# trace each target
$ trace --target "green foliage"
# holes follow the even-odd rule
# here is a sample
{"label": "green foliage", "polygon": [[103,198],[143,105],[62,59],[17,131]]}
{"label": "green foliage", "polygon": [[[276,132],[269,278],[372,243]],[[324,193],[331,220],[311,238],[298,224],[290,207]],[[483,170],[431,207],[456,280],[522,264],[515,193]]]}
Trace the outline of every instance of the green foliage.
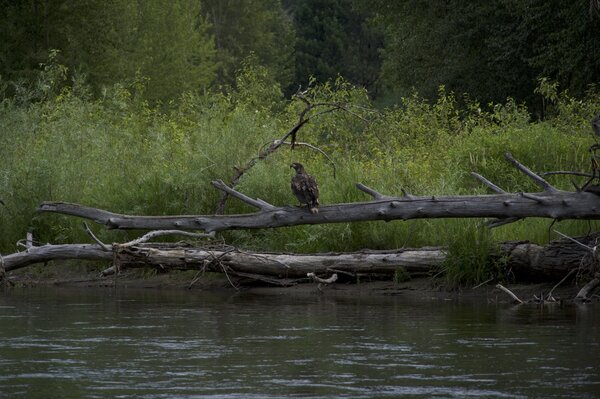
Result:
{"label": "green foliage", "polygon": [[91,0],[72,1],[58,0],[40,1],[30,0],[17,2],[3,1],[0,8],[0,32],[4,33],[0,51],[0,74],[13,81],[33,81],[39,64],[45,62],[49,51],[60,49],[60,57],[56,59],[71,70],[86,75],[96,90],[120,82],[134,80],[139,73],[148,80],[145,94],[147,99],[166,101],[176,98],[185,91],[205,89],[214,81],[216,70],[214,40],[208,32],[210,25],[201,15],[200,2],[193,0],[157,0],[149,1],[111,0],[99,2]]}
{"label": "green foliage", "polygon": [[286,95],[293,93],[300,87],[306,88],[311,75],[318,83],[332,82],[340,76],[356,86],[365,87],[379,105],[398,104],[416,92],[433,102],[441,85],[456,93],[468,93],[487,107],[488,102],[503,103],[509,96],[519,103],[525,102],[536,117],[545,118],[547,104],[543,94],[534,90],[540,79],[544,77],[581,99],[590,86],[600,81],[600,13],[597,1],[524,0],[460,1],[407,0],[403,1],[375,0],[47,0],[0,0],[0,74],[3,82],[18,83],[0,87],[11,95],[23,98],[20,88],[33,85],[40,63],[45,63],[52,49],[61,50],[56,62],[66,66],[72,75],[88,82],[88,95],[101,96],[104,88],[145,79],[144,99],[166,105],[190,91],[204,92],[210,88],[223,92],[234,92],[237,77],[244,60],[253,55]]}
{"label": "green foliage", "polygon": [[452,237],[449,242],[448,251],[448,255],[444,263],[443,268],[447,280],[450,284],[455,286],[464,285],[473,285],[494,278],[502,277],[503,272],[501,263],[493,258],[497,244],[493,239],[491,231],[487,228],[471,221],[466,221],[462,220],[453,224],[451,233]]}
{"label": "green foliage", "polygon": [[469,94],[482,101],[502,102],[509,96],[528,103],[534,112],[540,106],[533,92],[537,79],[544,76],[560,83],[562,87],[581,97],[589,85],[600,81],[600,15],[594,2],[577,1],[573,2],[538,0],[451,1],[415,0],[396,2],[374,0],[372,7],[378,11],[377,20],[385,31],[385,41],[382,52],[383,63],[381,71],[382,82],[389,92],[403,97],[415,89],[424,96],[433,100],[437,86],[444,84],[452,91]]}
{"label": "green foliage", "polygon": [[218,83],[222,85],[231,85],[235,82],[237,70],[245,59],[253,54],[257,61],[266,68],[274,80],[284,87],[290,86],[294,77],[293,47],[294,39],[294,31],[292,22],[286,14],[281,5],[281,0],[203,0],[203,13],[211,24],[210,32],[215,37],[216,51],[216,59],[218,63]]}
{"label": "green foliage", "polygon": [[[83,83],[73,83],[69,71],[54,58],[46,62],[32,84],[0,101],[0,189],[0,253],[14,252],[14,244],[31,229],[41,242],[88,242],[76,218],[34,212],[43,200],[71,201],[122,213],[155,215],[178,214],[213,214],[220,196],[210,183],[214,178],[229,181],[236,167],[242,166],[270,141],[280,137],[294,125],[304,105],[299,101],[286,101],[268,69],[251,56],[237,74],[235,90],[230,93],[189,91],[168,108],[153,105],[144,100],[148,82],[142,77],[130,82],[106,87],[100,98],[93,98]],[[362,201],[370,199],[354,186],[359,181],[387,195],[400,195],[402,188],[416,195],[486,193],[486,189],[468,174],[475,170],[508,191],[534,191],[538,189],[502,158],[507,150],[534,171],[563,170],[585,170],[589,164],[588,146],[594,142],[588,122],[599,106],[598,92],[591,90],[580,100],[564,92],[543,89],[545,96],[552,97],[552,110],[544,121],[531,121],[526,107],[511,100],[482,109],[478,103],[464,99],[458,101],[453,93],[440,86],[435,102],[428,102],[416,94],[403,98],[400,106],[374,112],[367,92],[339,79],[321,85],[313,84],[305,95],[314,103],[343,103],[345,108],[316,116],[298,132],[298,140],[320,147],[330,158],[307,147],[282,148],[246,172],[237,188],[250,197],[261,198],[276,205],[297,204],[289,188],[291,161],[301,161],[320,183],[322,204]],[[468,285],[499,274],[500,268],[486,257],[496,241],[526,239],[543,243],[549,240],[548,220],[527,220],[490,231],[478,228],[481,220],[469,221],[446,219],[320,225],[223,233],[226,242],[248,249],[314,252],[448,245],[451,254],[445,270],[450,282]],[[563,233],[574,235],[584,233],[598,224],[564,220],[558,227]],[[98,236],[106,243],[136,237],[140,232],[119,232],[97,229]],[[234,198],[226,204],[229,214],[254,211]],[[552,183],[560,188],[571,189],[569,177],[551,175]],[[312,110],[316,114],[327,107]]]}
{"label": "green foliage", "polygon": [[208,32],[210,25],[200,14],[200,2],[192,0],[155,0],[153,1],[139,1],[138,6],[138,16],[135,36],[133,40],[133,56],[136,61],[130,65],[143,76],[148,78],[146,97],[150,100],[169,100],[177,98],[182,92],[206,89],[214,80],[217,65],[214,61],[215,52],[213,39]]}
{"label": "green foliage", "polygon": [[324,83],[342,76],[357,85],[368,88],[372,94],[376,93],[380,64],[379,52],[383,39],[381,29],[369,20],[375,15],[367,2],[360,0],[302,0],[287,2],[293,14],[296,30],[295,56],[296,72],[296,85],[306,86],[306,79],[310,76],[314,76],[318,82]]}

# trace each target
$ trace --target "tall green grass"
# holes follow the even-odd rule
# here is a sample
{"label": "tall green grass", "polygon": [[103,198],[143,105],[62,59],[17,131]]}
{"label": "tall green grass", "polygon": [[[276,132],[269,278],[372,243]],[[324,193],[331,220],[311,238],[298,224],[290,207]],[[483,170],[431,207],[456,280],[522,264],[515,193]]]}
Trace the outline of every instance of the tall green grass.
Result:
{"label": "tall green grass", "polygon": [[[262,68],[250,65],[239,74],[238,86],[226,93],[187,94],[172,104],[148,104],[139,99],[143,84],[136,82],[107,88],[99,98],[93,98],[80,86],[42,75],[48,85],[61,81],[62,86],[41,91],[22,89],[16,97],[4,98],[0,104],[0,200],[0,253],[15,252],[15,242],[32,230],[41,242],[63,243],[89,241],[76,218],[34,212],[41,201],[70,201],[123,213],[156,215],[177,214],[213,214],[221,194],[209,184],[214,179],[230,180],[236,166],[244,165],[266,143],[283,135],[297,120],[302,102],[286,100]],[[588,122],[600,108],[600,97],[594,87],[585,99],[573,99],[566,93],[556,93],[548,120],[531,121],[526,109],[509,99],[505,104],[480,105],[471,101],[460,107],[454,96],[441,89],[437,102],[430,104],[413,95],[396,107],[373,112],[367,93],[341,81],[311,88],[308,94],[313,101],[342,102],[349,105],[346,110],[324,114],[308,123],[299,133],[298,139],[319,146],[336,164],[336,175],[326,157],[305,147],[283,148],[245,173],[237,189],[276,205],[295,204],[289,186],[291,161],[300,161],[320,182],[322,204],[369,200],[355,185],[359,181],[387,195],[399,195],[403,188],[416,195],[479,194],[487,189],[470,176],[471,170],[482,174],[507,191],[537,191],[532,182],[505,161],[503,154],[509,152],[534,171],[565,170],[587,170],[589,163],[588,147],[595,142]],[[500,241],[528,239],[542,244],[555,236],[548,230],[551,220],[529,219],[489,231],[480,227],[482,220],[456,220],[444,219],[321,225],[222,233],[226,242],[249,249],[303,252],[346,251],[368,248],[380,249],[432,245],[449,245],[452,254],[447,265],[448,278],[456,283],[475,283],[497,272],[484,255],[492,244]],[[598,228],[597,222],[563,221],[554,227],[574,236]],[[109,231],[96,227],[99,237],[107,242],[129,239],[140,233]],[[227,213],[255,211],[235,199],[229,199]],[[571,189],[570,177],[548,177],[558,188]]]}

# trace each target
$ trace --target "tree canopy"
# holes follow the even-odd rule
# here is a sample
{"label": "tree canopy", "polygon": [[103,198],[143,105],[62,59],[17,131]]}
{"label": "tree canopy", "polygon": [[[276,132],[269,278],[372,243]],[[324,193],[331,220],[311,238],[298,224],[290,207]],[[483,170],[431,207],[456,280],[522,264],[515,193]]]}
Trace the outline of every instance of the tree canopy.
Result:
{"label": "tree canopy", "polygon": [[460,95],[464,93],[484,103],[512,98],[533,103],[533,89],[542,77],[579,96],[600,80],[600,1],[520,0],[462,1],[405,0],[401,1],[379,0],[109,0],[100,2],[93,0],[68,1],[64,0],[0,0],[0,76],[4,82],[32,82],[51,50],[60,50],[58,61],[72,72],[85,77],[95,90],[118,83],[145,81],[144,98],[153,101],[169,102],[187,92],[198,92],[217,87],[227,90],[235,85],[235,75],[249,57],[265,69],[288,95],[310,81],[327,82],[341,76],[353,84],[367,89],[372,97],[381,99],[383,103],[395,103],[414,92],[426,98],[434,98],[440,85]]}

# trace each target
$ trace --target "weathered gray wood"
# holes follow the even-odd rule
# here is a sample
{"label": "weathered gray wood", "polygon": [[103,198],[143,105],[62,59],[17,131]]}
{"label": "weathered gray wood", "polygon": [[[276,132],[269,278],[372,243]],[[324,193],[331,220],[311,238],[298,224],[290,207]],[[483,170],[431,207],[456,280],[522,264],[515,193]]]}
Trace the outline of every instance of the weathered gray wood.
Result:
{"label": "weathered gray wood", "polygon": [[28,266],[33,264],[49,262],[55,260],[112,260],[113,257],[112,246],[108,245],[110,252],[104,251],[99,245],[93,244],[63,244],[59,245],[54,245],[32,246],[25,251],[3,256],[2,261],[4,268],[7,272]]}
{"label": "weathered gray wood", "polygon": [[235,250],[210,250],[195,248],[173,248],[149,245],[129,246],[106,245],[111,252],[104,251],[99,244],[66,244],[64,245],[48,245],[32,247],[25,251],[2,257],[6,272],[11,271],[33,264],[57,260],[75,259],[80,260],[115,260],[122,267],[155,267],[159,266],[163,269],[197,269],[205,268],[209,271],[249,273],[286,278],[306,277],[307,272],[324,273],[333,269],[350,273],[393,273],[401,267],[408,272],[429,272],[433,268],[441,265],[445,258],[445,251],[440,248],[405,249],[390,251],[370,251],[350,253],[333,253],[308,255],[276,253],[252,253]]}
{"label": "weathered gray wood", "polygon": [[405,192],[399,197],[388,196],[362,184],[357,184],[357,188],[373,197],[371,202],[345,203],[321,206],[315,215],[306,209],[290,206],[275,206],[261,199],[253,199],[229,187],[219,180],[211,183],[218,189],[258,209],[256,213],[232,215],[135,216],[118,214],[76,204],[60,202],[44,202],[37,210],[41,212],[54,212],[86,218],[112,229],[189,230],[203,230],[210,233],[231,229],[248,229],[271,228],[310,224],[338,223],[381,220],[385,221],[427,218],[497,218],[490,225],[497,226],[528,217],[543,217],[557,220],[568,219],[600,219],[600,196],[591,192],[581,191],[572,192],[559,190],[513,158],[509,152],[504,157],[521,172],[544,190],[538,193],[509,193],[477,173],[472,175],[496,192],[492,195],[450,196],[413,196]]}
{"label": "weathered gray wood", "polygon": [[125,264],[134,264],[142,259],[150,264],[160,265],[164,268],[183,269],[198,269],[200,265],[208,270],[221,272],[229,270],[244,273],[251,273],[282,278],[293,278],[306,277],[308,272],[321,273],[327,273],[333,270],[344,271],[349,273],[392,274],[400,267],[404,268],[407,272],[430,272],[433,267],[440,266],[445,258],[445,251],[439,248],[429,248],[376,252],[335,253],[306,255],[298,254],[264,253],[251,253],[234,250],[230,251],[212,251],[200,249],[193,249],[165,250],[150,248],[123,249],[119,253],[119,260]]}
{"label": "weathered gray wood", "polygon": [[[507,242],[502,244],[500,254],[509,256],[508,264],[514,275],[523,280],[541,280],[549,278],[558,279],[565,276],[570,270],[581,268],[582,273],[595,271],[595,261],[588,250],[572,241],[563,239],[553,241],[545,246],[541,246],[527,242]],[[600,239],[600,234],[595,233],[582,237],[577,237],[577,241],[593,247],[598,239]]]}
{"label": "weathered gray wood", "polygon": [[[236,273],[241,275],[269,276],[279,279],[285,279],[305,277],[308,272],[319,273],[344,272],[352,274],[394,274],[400,267],[409,273],[428,273],[437,271],[446,258],[446,250],[437,247],[383,251],[365,251],[352,253],[300,254],[270,253],[252,253],[236,250],[210,250],[199,248],[177,247],[159,244],[123,245],[106,245],[109,251],[96,244],[66,244],[56,245],[33,246],[24,251],[2,257],[2,264],[7,272],[37,263],[66,259],[116,261],[121,268],[138,267],[159,267],[164,270],[177,269],[189,269]],[[544,247],[526,242],[512,242],[502,244],[499,255],[507,258],[507,266],[512,272],[512,276],[520,280],[561,279],[573,269],[580,269],[582,273],[595,271],[596,265],[589,256],[589,251],[573,242],[566,240],[557,240]],[[576,239],[580,242],[593,245],[600,236],[596,234]]]}
{"label": "weathered gray wood", "polygon": [[202,230],[208,233],[232,229],[248,229],[271,228],[309,224],[337,223],[380,220],[384,221],[429,218],[511,218],[540,217],[556,219],[600,219],[600,196],[587,192],[554,191],[531,194],[504,194],[461,196],[402,197],[364,202],[321,205],[318,214],[311,214],[307,209],[291,206],[275,207],[271,209],[264,208],[260,212],[234,215],[137,216],[118,214],[77,204],[61,202],[43,202],[37,210],[41,212],[53,212],[85,218],[105,226],[110,229],[142,229],[159,230],[163,229]]}

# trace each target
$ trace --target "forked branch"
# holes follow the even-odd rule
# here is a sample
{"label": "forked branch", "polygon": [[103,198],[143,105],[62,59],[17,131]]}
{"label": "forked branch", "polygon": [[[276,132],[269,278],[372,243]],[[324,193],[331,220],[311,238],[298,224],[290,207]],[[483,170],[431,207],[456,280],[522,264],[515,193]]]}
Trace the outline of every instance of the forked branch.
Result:
{"label": "forked branch", "polygon": [[[304,104],[304,108],[299,112],[297,123],[279,139],[273,140],[268,147],[264,147],[259,151],[258,155],[250,159],[244,166],[236,167],[235,173],[230,182],[229,187],[233,188],[238,184],[243,175],[249,171],[258,161],[265,159],[273,153],[283,145],[290,145],[293,150],[296,145],[301,145],[297,140],[297,134],[302,127],[312,120],[328,113],[334,112],[339,110],[348,111],[348,107],[343,104],[334,102],[313,102],[306,96],[307,92],[299,91],[294,95],[294,99],[300,100]],[[215,213],[218,214],[223,214],[228,197],[230,193],[224,191],[221,197]],[[320,152],[334,165],[334,178],[335,176],[335,165],[327,155],[321,150],[316,147],[306,143],[300,143],[304,146],[307,146]],[[319,108],[319,112],[312,112]]]}

